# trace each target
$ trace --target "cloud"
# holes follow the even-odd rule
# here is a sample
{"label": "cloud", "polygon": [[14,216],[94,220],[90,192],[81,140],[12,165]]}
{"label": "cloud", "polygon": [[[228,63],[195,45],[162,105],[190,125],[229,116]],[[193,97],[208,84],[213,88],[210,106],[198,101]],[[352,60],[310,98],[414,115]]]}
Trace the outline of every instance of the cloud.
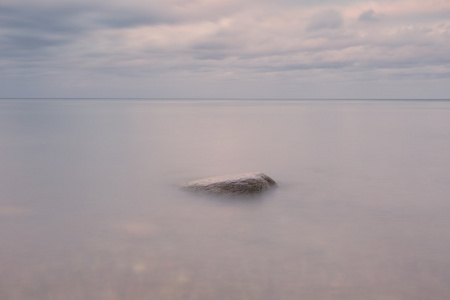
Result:
{"label": "cloud", "polygon": [[[193,85],[208,81],[238,80],[244,82],[263,80],[274,82],[285,76],[301,82],[314,74],[316,81],[335,75],[336,80],[360,80],[358,74],[386,75],[385,70],[399,70],[398,79],[409,71],[417,78],[429,78],[430,70],[435,70],[444,77],[450,72],[448,56],[450,49],[450,3],[446,1],[413,0],[409,1],[332,1],[322,2],[272,1],[178,0],[145,2],[137,0],[123,1],[43,1],[5,0],[0,8],[0,56],[0,65],[4,82],[11,82],[12,78],[30,78],[37,76],[49,82],[57,77],[68,78],[92,89],[97,77],[99,89],[101,80],[110,81],[114,77],[118,81],[128,78],[138,81],[151,77],[156,89],[164,84],[157,84],[161,80],[187,82]],[[134,90],[142,89],[142,94],[152,89],[152,85],[144,84]]]}
{"label": "cloud", "polygon": [[335,29],[340,28],[343,24],[343,20],[341,15],[338,11],[334,10],[327,10],[319,13],[314,16],[309,24],[307,28],[310,31],[318,30],[323,29]]}
{"label": "cloud", "polygon": [[359,21],[370,22],[378,21],[378,18],[374,10],[372,9],[370,9],[366,11],[362,12],[358,19]]}

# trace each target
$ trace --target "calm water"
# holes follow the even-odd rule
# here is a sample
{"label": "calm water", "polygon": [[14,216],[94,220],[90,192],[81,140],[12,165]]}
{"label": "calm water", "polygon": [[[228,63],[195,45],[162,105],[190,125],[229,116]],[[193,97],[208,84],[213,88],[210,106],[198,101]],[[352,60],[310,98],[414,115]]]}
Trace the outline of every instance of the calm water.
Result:
{"label": "calm water", "polygon": [[[0,100],[0,300],[43,300],[146,300],[323,300],[368,300],[372,299],[441,300],[450,298],[450,102],[439,101],[172,101],[101,100]],[[251,199],[227,199],[196,195],[179,190],[178,184],[201,177],[262,170],[279,183],[279,189]]]}

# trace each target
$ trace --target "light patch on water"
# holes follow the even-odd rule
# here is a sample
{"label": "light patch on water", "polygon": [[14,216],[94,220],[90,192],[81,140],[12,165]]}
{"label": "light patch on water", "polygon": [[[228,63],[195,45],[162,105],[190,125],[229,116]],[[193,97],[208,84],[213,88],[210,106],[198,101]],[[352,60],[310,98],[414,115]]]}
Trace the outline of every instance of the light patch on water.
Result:
{"label": "light patch on water", "polygon": [[142,262],[136,262],[132,267],[133,271],[137,274],[140,274],[146,272],[147,270],[148,269],[146,264]]}
{"label": "light patch on water", "polygon": [[143,237],[148,236],[153,236],[157,234],[158,230],[156,226],[151,223],[147,222],[139,221],[124,221],[126,222],[121,222],[115,225],[114,227],[120,231],[133,236]]}
{"label": "light patch on water", "polygon": [[0,206],[0,217],[12,217],[25,216],[29,216],[33,214],[32,210],[26,207],[19,206],[13,205],[3,205],[5,206]]}

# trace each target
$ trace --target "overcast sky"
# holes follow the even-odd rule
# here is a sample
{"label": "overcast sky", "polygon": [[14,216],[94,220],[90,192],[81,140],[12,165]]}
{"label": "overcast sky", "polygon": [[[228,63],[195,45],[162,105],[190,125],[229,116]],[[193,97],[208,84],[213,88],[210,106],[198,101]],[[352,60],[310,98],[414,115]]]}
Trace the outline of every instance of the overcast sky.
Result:
{"label": "overcast sky", "polygon": [[351,0],[273,0],[0,0],[0,97],[115,97],[182,98],[186,97],[219,98],[450,98],[450,0],[394,0],[379,1]]}

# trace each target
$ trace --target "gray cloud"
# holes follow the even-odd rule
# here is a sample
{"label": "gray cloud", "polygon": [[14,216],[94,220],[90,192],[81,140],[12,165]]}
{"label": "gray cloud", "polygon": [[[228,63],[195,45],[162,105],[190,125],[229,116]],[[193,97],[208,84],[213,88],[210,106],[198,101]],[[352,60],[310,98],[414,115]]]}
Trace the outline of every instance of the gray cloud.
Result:
{"label": "gray cloud", "polygon": [[164,17],[156,13],[148,12],[143,12],[129,11],[125,12],[121,11],[111,11],[111,12],[102,14],[97,17],[97,26],[104,26],[108,28],[127,28],[145,25],[150,25],[167,24],[176,23],[177,19],[173,17],[164,16]]}
{"label": "gray cloud", "polygon": [[24,51],[33,51],[54,46],[58,46],[63,44],[67,42],[66,40],[62,39],[56,39],[48,38],[40,36],[35,36],[17,35],[15,36],[7,36],[3,39],[8,48],[9,47],[13,49],[20,49]]}
{"label": "gray cloud", "polygon": [[87,7],[81,7],[73,5],[50,7],[31,6],[21,7],[17,5],[6,7],[0,7],[0,26],[5,29],[16,31],[20,31],[24,30],[36,32],[68,33],[79,32],[84,26],[76,21],[79,18],[82,13],[89,10]]}
{"label": "gray cloud", "polygon": [[309,24],[308,23],[307,29],[310,31],[318,30],[323,29],[335,29],[340,28],[343,24],[343,19],[341,15],[338,11],[329,9],[331,10],[326,10],[319,13],[314,16]]}
{"label": "gray cloud", "polygon": [[378,19],[377,15],[373,9],[370,9],[366,11],[362,12],[358,18],[359,21],[370,22],[374,22],[379,20],[379,17]]}

